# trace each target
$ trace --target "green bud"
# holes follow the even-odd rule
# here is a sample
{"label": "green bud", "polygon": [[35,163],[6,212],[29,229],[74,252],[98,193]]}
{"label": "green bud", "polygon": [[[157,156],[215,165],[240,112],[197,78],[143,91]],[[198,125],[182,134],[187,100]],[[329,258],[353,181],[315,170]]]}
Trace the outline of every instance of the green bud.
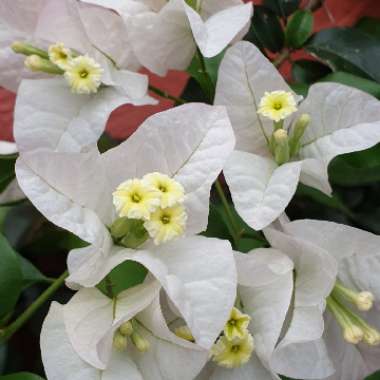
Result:
{"label": "green bud", "polygon": [[200,1],[198,0],[185,0],[186,3],[197,12],[199,11],[200,5]]}
{"label": "green bud", "polygon": [[274,157],[275,160],[278,165],[281,165],[289,160],[290,156],[289,151],[289,141],[287,132],[283,129],[278,129],[273,133],[272,138]]}
{"label": "green bud", "polygon": [[306,129],[310,122],[310,116],[307,114],[302,114],[295,123],[292,129],[292,135],[289,141],[290,151],[290,157],[292,157],[297,154],[298,154],[300,147],[300,142],[306,130]]}
{"label": "green bud", "polygon": [[149,236],[144,226],[144,220],[130,219],[126,217],[116,219],[110,228],[110,232],[115,244],[121,245],[128,248],[137,248],[147,240]]}
{"label": "green bud", "polygon": [[128,345],[128,341],[126,336],[123,335],[117,331],[114,336],[113,339],[113,347],[118,351],[122,352],[126,350]]}
{"label": "green bud", "polygon": [[61,75],[65,72],[56,65],[52,63],[48,60],[40,57],[41,56],[35,55],[29,55],[25,60],[25,67],[30,70],[33,71],[41,72],[45,72],[50,74]]}
{"label": "green bud", "polygon": [[26,43],[20,41],[16,41],[12,43],[11,47],[14,52],[18,54],[22,54],[27,56],[36,55],[40,57],[45,59],[49,59],[48,52],[38,48]]}
{"label": "green bud", "polygon": [[132,335],[133,331],[134,331],[133,329],[132,322],[130,321],[128,321],[124,323],[119,327],[119,332],[124,336],[128,336]]}
{"label": "green bud", "polygon": [[150,346],[150,344],[148,340],[140,335],[139,333],[135,332],[134,332],[131,337],[133,343],[137,349],[141,352],[145,352],[149,350]]}

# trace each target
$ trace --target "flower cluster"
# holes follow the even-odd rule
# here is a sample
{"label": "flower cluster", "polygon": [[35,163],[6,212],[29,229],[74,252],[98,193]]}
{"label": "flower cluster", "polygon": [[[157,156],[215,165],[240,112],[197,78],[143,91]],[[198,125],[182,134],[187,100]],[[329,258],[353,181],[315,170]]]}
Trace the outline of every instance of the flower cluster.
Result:
{"label": "flower cluster", "polygon": [[[41,353],[48,380],[87,379],[181,380],[278,379],[280,375],[302,379],[357,380],[380,367],[380,288],[378,276],[380,237],[353,227],[326,221],[300,220],[290,221],[283,212],[293,197],[299,182],[331,195],[327,167],[336,155],[366,149],[380,142],[380,101],[356,89],[333,83],[313,84],[305,99],[294,93],[268,59],[251,43],[240,41],[250,25],[253,4],[235,0],[104,1],[96,0],[46,0],[24,10],[18,1],[2,0],[9,33],[15,41],[7,51],[8,63],[18,62],[18,66],[0,73],[0,84],[17,91],[15,118],[15,145],[0,145],[3,155],[17,152],[16,177],[0,196],[0,203],[26,196],[45,218],[55,225],[77,235],[86,244],[68,252],[66,285],[76,292],[65,306],[53,301],[41,331]],[[148,77],[137,72],[142,66],[162,76],[170,69],[186,70],[193,59],[203,61],[202,72],[207,75],[203,57],[214,57],[226,49],[216,83],[214,104],[187,103],[147,118],[129,139],[105,151],[97,146],[111,112],[122,104],[144,105],[156,103],[148,94]],[[261,231],[262,247],[239,253],[239,230],[233,241],[210,237],[210,202],[213,185],[221,191],[227,217],[234,218],[218,178],[222,170],[237,213],[252,230]],[[14,16],[27,14],[22,29]],[[115,271],[127,269],[124,276],[114,276]]]}

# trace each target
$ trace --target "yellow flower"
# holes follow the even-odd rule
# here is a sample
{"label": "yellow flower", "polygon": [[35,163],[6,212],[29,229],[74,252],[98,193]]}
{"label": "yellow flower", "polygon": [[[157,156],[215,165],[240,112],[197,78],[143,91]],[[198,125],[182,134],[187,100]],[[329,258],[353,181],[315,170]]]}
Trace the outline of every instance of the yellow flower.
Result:
{"label": "yellow flower", "polygon": [[231,312],[230,318],[226,324],[224,330],[224,334],[228,340],[233,340],[234,338],[238,338],[242,339],[248,332],[247,328],[251,319],[249,315],[244,314],[234,307]]}
{"label": "yellow flower", "polygon": [[67,68],[64,75],[69,84],[73,93],[84,94],[96,93],[101,83],[102,76],[104,71],[100,65],[93,59],[86,55],[84,56],[79,56],[70,60]]}
{"label": "yellow flower", "polygon": [[297,106],[296,101],[292,93],[283,91],[275,91],[271,92],[265,92],[264,96],[261,98],[258,111],[256,112],[276,122],[284,119],[289,116],[293,113],[297,111]]}
{"label": "yellow flower", "polygon": [[241,339],[239,338],[234,338],[233,340],[229,340],[226,336],[221,336],[211,349],[212,360],[222,367],[229,368],[235,368],[239,367],[248,362],[251,356],[254,349],[254,343],[252,335],[248,333]]}
{"label": "yellow flower", "polygon": [[149,220],[144,223],[144,226],[148,232],[150,236],[154,239],[154,243],[157,245],[171,240],[183,234],[185,229],[186,222],[187,216],[185,210],[185,208],[181,205],[171,207],[162,209],[162,208],[157,209],[151,216]]}
{"label": "yellow flower", "polygon": [[73,58],[72,53],[70,49],[65,47],[63,43],[55,43],[57,44],[50,45],[48,49],[48,53],[50,61],[55,64],[60,68],[63,70],[67,70],[69,67],[70,60]]}
{"label": "yellow flower", "polygon": [[185,193],[183,186],[179,183],[165,174],[156,172],[152,173],[149,173],[142,178],[154,187],[161,192],[161,207],[164,208],[171,207],[178,203],[182,203],[184,201]]}
{"label": "yellow flower", "polygon": [[149,220],[152,212],[154,212],[160,204],[160,193],[150,185],[139,179],[130,179],[120,184],[113,194],[113,202],[120,217],[125,217],[133,219],[140,219]]}

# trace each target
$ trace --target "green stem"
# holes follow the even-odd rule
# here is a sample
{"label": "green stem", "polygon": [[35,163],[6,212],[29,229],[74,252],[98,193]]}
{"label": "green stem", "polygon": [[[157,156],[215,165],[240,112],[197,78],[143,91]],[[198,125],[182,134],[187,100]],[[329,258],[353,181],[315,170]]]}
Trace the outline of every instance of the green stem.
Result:
{"label": "green stem", "polygon": [[187,102],[183,99],[178,97],[173,96],[162,90],[151,85],[149,85],[149,90],[153,92],[159,96],[173,101],[177,104],[184,104]]}
{"label": "green stem", "polygon": [[227,200],[222,187],[218,178],[215,182],[215,187],[221,200],[223,206],[225,210],[228,220],[230,224],[234,242],[237,243],[241,235],[244,231],[239,231],[239,227],[236,223],[235,219],[230,206]]}
{"label": "green stem", "polygon": [[284,61],[288,59],[290,56],[290,50],[286,49],[284,49],[273,62],[272,62],[275,67],[280,67]]}
{"label": "green stem", "polygon": [[214,85],[212,80],[207,70],[203,55],[202,54],[199,49],[200,48],[197,48],[196,55],[199,61],[200,65],[201,73],[205,79],[206,86],[202,86],[205,93],[210,103],[211,104],[212,104],[214,99],[215,93]]}
{"label": "green stem", "polygon": [[0,330],[0,342],[3,342],[7,340],[24,325],[43,304],[61,287],[65,280],[68,276],[68,272],[66,270],[62,275],[53,282],[51,286],[46,289],[17,319],[4,329]]}

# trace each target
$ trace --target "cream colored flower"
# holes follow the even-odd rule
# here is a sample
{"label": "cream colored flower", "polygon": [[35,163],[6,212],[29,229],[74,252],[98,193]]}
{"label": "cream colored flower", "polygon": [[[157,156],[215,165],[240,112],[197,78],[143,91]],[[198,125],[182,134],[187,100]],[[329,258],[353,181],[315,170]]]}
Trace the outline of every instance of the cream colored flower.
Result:
{"label": "cream colored flower", "polygon": [[70,49],[65,47],[63,43],[55,43],[57,44],[50,45],[48,49],[48,53],[50,61],[55,64],[60,68],[63,70],[67,70],[69,67],[70,62],[73,57],[72,53]]}
{"label": "cream colored flower", "polygon": [[257,113],[258,113],[276,122],[285,119],[293,113],[297,111],[297,106],[296,101],[292,93],[284,91],[274,91],[272,92],[265,92],[264,96],[261,98],[259,106]]}

